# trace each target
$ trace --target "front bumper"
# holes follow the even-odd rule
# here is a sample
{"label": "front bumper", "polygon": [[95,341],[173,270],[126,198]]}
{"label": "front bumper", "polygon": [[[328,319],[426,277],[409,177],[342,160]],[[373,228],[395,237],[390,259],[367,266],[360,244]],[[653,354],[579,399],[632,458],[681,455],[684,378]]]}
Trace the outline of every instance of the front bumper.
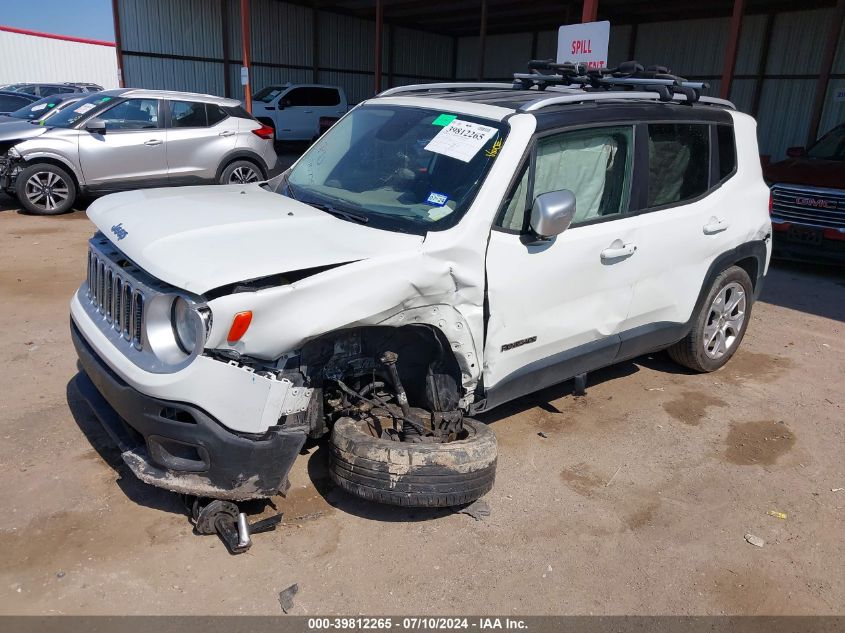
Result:
{"label": "front bumper", "polygon": [[138,478],[146,483],[176,492],[219,499],[240,500],[269,497],[288,488],[287,475],[306,439],[306,429],[286,429],[274,426],[258,439],[230,432],[211,416],[196,406],[147,396],[128,385],[101,360],[71,319],[71,334],[84,374],[79,376],[78,385],[81,394],[106,430],[121,450],[124,461]]}
{"label": "front bumper", "polygon": [[777,259],[783,259],[795,261],[814,263],[824,263],[836,265],[845,265],[845,240],[836,240],[823,237],[816,242],[811,243],[798,239],[788,231],[773,231],[773,256]]}

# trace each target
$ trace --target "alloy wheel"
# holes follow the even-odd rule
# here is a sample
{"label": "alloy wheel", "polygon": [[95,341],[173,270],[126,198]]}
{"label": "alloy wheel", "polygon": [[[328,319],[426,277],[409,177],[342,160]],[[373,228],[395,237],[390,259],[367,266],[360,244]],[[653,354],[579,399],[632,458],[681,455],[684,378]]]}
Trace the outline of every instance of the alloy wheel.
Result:
{"label": "alloy wheel", "polygon": [[731,282],[721,289],[714,299],[709,309],[706,323],[703,332],[703,342],[705,354],[711,359],[719,359],[731,350],[738,340],[746,317],[746,294],[742,285],[736,282]]}
{"label": "alloy wheel", "polygon": [[240,166],[233,170],[229,179],[229,184],[246,184],[260,181],[259,175],[253,168],[246,166]]}
{"label": "alloy wheel", "polygon": [[25,194],[30,203],[41,210],[52,211],[59,207],[69,198],[69,187],[63,178],[54,172],[44,171],[33,174],[27,181],[25,185]]}

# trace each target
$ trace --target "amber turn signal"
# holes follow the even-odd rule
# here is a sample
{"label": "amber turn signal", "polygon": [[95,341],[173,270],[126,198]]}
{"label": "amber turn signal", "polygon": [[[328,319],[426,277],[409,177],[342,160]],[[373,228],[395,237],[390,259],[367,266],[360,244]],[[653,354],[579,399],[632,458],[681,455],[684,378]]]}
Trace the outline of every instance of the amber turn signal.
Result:
{"label": "amber turn signal", "polygon": [[250,325],[253,316],[252,311],[238,312],[234,318],[227,337],[227,341],[230,343],[236,342],[240,340],[246,332]]}

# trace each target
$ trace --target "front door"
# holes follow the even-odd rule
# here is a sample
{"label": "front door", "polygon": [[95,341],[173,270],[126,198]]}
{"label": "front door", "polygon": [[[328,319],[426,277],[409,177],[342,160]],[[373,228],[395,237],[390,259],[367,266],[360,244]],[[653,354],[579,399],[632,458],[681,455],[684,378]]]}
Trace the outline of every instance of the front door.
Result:
{"label": "front door", "polygon": [[80,130],[79,149],[81,167],[87,184],[93,188],[124,188],[128,186],[145,186],[164,185],[167,181],[167,163],[165,149],[165,133],[158,99],[136,98],[124,101],[103,112],[99,117],[106,124],[106,133],[101,135]]}
{"label": "front door", "polygon": [[[637,217],[628,215],[633,161],[633,126],[616,126],[585,129],[544,136],[537,141],[532,160],[505,205],[492,232],[487,254],[488,316],[483,385],[488,389],[488,407],[567,379],[580,372],[613,362],[619,345],[619,333],[624,329],[637,275],[637,257],[635,239]],[[569,189],[576,195],[576,213],[569,229],[549,241],[536,241],[529,232],[530,202],[543,192]]]}

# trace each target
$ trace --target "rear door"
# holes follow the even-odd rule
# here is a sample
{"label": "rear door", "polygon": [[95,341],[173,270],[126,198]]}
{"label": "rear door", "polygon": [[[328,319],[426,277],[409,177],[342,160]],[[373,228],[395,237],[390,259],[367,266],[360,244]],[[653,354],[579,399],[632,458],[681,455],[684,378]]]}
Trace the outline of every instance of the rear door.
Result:
{"label": "rear door", "polygon": [[[719,186],[735,172],[736,159],[731,126],[720,126],[730,130],[730,147],[724,146],[720,169],[716,125],[702,122],[641,123],[638,130],[642,142],[648,144],[639,155],[648,157],[648,180],[643,207],[638,216],[638,257],[641,261],[628,319],[628,330],[619,355],[628,356],[663,343],[672,343],[660,339],[661,330],[672,338],[675,326],[686,323],[690,318],[711,263],[720,255],[743,241],[740,234],[744,229],[739,222],[732,221],[730,188]],[[656,338],[634,339],[635,335],[643,334],[651,330]]]}
{"label": "rear door", "polygon": [[165,132],[162,113],[162,101],[152,98],[133,98],[120,102],[97,117],[106,123],[106,134],[91,134],[83,128],[79,130],[79,151],[81,168],[87,184],[94,188],[124,188],[128,186],[159,186],[167,183],[167,164],[165,150]]}
{"label": "rear door", "polygon": [[169,100],[169,123],[166,133],[166,154],[170,184],[187,184],[213,181],[224,156],[235,147],[237,139],[238,120],[229,116],[219,105],[200,102]]}

